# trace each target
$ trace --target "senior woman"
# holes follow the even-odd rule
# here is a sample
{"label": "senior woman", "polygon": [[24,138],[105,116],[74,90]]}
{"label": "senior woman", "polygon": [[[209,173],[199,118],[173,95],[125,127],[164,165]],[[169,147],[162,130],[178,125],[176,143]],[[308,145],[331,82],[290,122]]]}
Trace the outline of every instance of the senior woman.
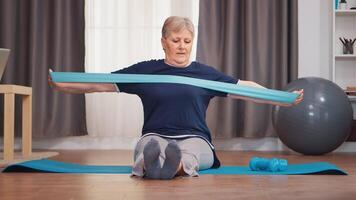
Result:
{"label": "senior woman", "polygon": [[[220,163],[215,153],[213,144],[211,142],[211,136],[205,120],[207,108],[210,100],[215,96],[236,98],[277,105],[288,106],[288,105],[232,95],[188,85],[163,83],[135,84],[122,84],[72,83],[53,83],[49,76],[49,84],[56,90],[75,93],[102,92],[123,92],[138,95],[142,101],[144,112],[144,123],[141,137],[134,150],[134,162],[132,174],[138,176],[153,179],[171,179],[178,175],[197,176],[199,170],[219,167]],[[224,74],[209,66],[196,62],[191,62],[190,57],[194,35],[194,28],[192,22],[186,18],[173,16],[166,19],[163,26],[161,42],[165,55],[165,59],[144,61],[111,73],[176,75],[257,87],[263,87],[255,82],[239,80]],[[298,104],[302,100],[303,90],[295,91],[300,94],[294,104]]]}

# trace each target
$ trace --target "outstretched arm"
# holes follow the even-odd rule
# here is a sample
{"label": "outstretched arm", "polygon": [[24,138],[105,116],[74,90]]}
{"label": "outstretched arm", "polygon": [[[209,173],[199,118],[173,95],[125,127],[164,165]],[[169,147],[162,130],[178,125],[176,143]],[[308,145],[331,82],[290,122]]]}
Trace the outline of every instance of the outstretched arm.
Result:
{"label": "outstretched arm", "polygon": [[[103,92],[115,92],[117,91],[115,85],[110,83],[71,83],[65,82],[67,83],[61,83],[53,82],[49,73],[48,78],[48,84],[54,89],[58,91],[70,93],[82,94],[84,93]],[[50,73],[53,70],[49,70]]]}
{"label": "outstretched arm", "polygon": [[[250,97],[241,96],[233,94],[228,94],[228,97],[236,99],[238,99],[250,101],[257,103],[269,104],[273,105],[282,106],[290,106],[299,104],[302,101],[303,97],[304,90],[303,89],[299,90],[293,91],[294,93],[298,93],[299,95],[296,100],[292,103],[283,103],[265,100],[259,99],[254,98]],[[240,85],[252,87],[263,88],[267,89],[266,88],[252,81],[249,81],[239,80],[238,84]]]}

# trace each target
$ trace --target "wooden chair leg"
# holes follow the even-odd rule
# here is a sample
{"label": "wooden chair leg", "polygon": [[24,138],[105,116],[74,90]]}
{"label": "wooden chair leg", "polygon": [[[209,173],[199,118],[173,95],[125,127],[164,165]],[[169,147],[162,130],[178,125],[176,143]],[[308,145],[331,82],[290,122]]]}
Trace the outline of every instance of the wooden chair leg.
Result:
{"label": "wooden chair leg", "polygon": [[14,118],[15,98],[15,94],[11,93],[8,93],[4,95],[4,160],[13,160],[14,158]]}
{"label": "wooden chair leg", "polygon": [[22,147],[22,151],[23,157],[27,158],[30,157],[32,149],[32,95],[24,95],[22,101]]}

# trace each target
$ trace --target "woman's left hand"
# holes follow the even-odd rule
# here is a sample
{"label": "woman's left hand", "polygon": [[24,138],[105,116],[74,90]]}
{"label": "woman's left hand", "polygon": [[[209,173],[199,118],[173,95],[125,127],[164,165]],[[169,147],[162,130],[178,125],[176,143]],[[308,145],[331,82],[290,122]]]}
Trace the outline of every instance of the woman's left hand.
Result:
{"label": "woman's left hand", "polygon": [[284,103],[272,101],[265,100],[248,97],[236,95],[230,94],[227,95],[232,98],[245,100],[250,101],[254,101],[252,102],[258,103],[274,105],[279,106],[283,106],[287,107],[299,104],[303,99],[304,91],[302,88],[301,90],[297,90],[293,91],[293,93],[297,93],[299,94],[295,101],[292,103]]}
{"label": "woman's left hand", "polygon": [[292,105],[296,105],[300,103],[303,99],[304,93],[304,89],[299,89],[301,90],[296,90],[292,92],[295,93],[300,94],[298,96]]}

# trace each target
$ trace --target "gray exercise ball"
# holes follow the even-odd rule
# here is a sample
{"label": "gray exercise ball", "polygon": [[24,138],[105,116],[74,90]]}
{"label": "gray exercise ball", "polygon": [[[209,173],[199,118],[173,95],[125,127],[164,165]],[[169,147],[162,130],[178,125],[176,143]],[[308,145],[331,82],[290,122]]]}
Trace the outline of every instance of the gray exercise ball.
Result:
{"label": "gray exercise ball", "polygon": [[339,147],[349,136],[352,124],[353,116],[353,112],[351,104],[347,96],[343,90],[333,82],[325,79],[313,77],[299,79],[288,84],[285,90],[290,91],[304,89],[304,97],[302,102],[296,106],[286,107],[275,106],[273,110],[272,117],[273,125],[279,138],[286,146],[295,151],[307,155],[318,155],[328,153]]}

